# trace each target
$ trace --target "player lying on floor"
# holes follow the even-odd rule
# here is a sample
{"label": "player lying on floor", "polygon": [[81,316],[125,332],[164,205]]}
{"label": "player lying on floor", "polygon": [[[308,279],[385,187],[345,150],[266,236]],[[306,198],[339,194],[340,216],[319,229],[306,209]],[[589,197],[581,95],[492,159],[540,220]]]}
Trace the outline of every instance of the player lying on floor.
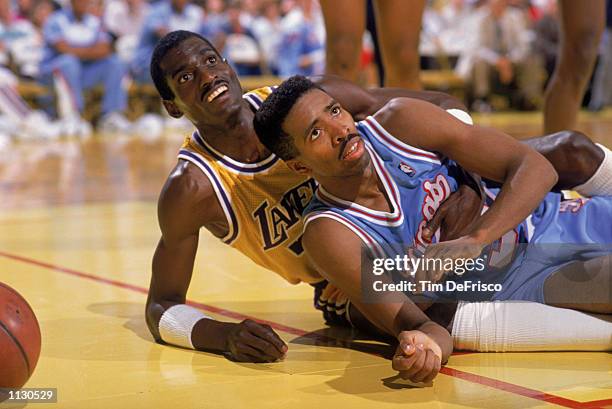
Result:
{"label": "player lying on floor", "polygon": [[[539,247],[513,252],[504,265],[494,265],[491,253],[504,239],[511,238],[511,243],[540,243],[585,245],[612,243],[612,197],[597,197],[566,202],[560,193],[549,193],[557,181],[557,174],[548,161],[534,150],[499,131],[463,123],[439,108],[415,99],[401,98],[392,100],[375,114],[358,123],[334,98],[305,77],[295,76],[281,84],[255,114],[254,126],[261,142],[297,173],[314,177],[320,186],[304,212],[305,230],[302,242],[306,253],[321,275],[346,294],[352,303],[379,329],[398,338],[399,345],[392,365],[413,381],[431,381],[453,350],[453,341],[447,329],[430,319],[427,314],[431,304],[458,293],[430,293],[419,301],[412,301],[409,291],[398,301],[397,294],[382,295],[373,302],[364,302],[362,266],[362,247],[374,258],[403,256],[408,248],[425,251],[425,258],[451,260],[484,258],[489,264],[480,277],[485,280],[493,273],[501,289],[489,293],[485,299],[497,301],[530,301],[607,314],[612,313],[612,303],[610,294],[612,246],[594,246],[583,252],[575,247],[565,250],[557,246],[551,254],[542,255]],[[423,238],[422,229],[449,194],[457,189],[460,167],[502,184],[500,190],[486,190],[490,198],[486,212],[476,216],[459,238],[432,244]],[[425,269],[415,283],[441,280],[442,269]],[[610,343],[611,326],[604,326],[603,340]],[[451,280],[465,283],[471,272]]]}
{"label": "player lying on floor", "polygon": [[[166,109],[172,117],[186,116],[197,129],[186,141],[160,195],[158,209],[161,238],[155,252],[146,311],[147,324],[156,341],[184,347],[226,352],[234,359],[242,361],[273,361],[285,355],[287,346],[271,328],[250,320],[239,323],[224,322],[207,317],[200,311],[184,304],[192,276],[200,229],[204,228],[257,263],[293,283],[305,282],[314,285],[316,304],[328,321],[349,325],[346,317],[350,310],[354,326],[369,326],[353,306],[343,307],[341,294],[324,280],[303,255],[299,241],[303,228],[301,211],[311,198],[314,181],[309,177],[294,173],[260,143],[253,129],[253,115],[271,90],[268,86],[243,95],[241,85],[233,69],[207,40],[192,32],[175,31],[164,37],[157,45],[151,61],[151,74]],[[563,132],[526,141],[551,162],[559,175],[558,189],[579,189],[585,195],[612,193],[612,155],[578,132]],[[375,88],[366,90],[345,81],[332,78],[321,78],[317,81],[358,119],[374,113],[393,97],[411,96],[451,110],[459,116],[470,119],[461,103],[446,94]],[[438,210],[431,222],[432,231],[442,224],[451,238],[458,221],[479,210],[481,199],[474,190],[463,184]],[[198,280],[206,279],[206,270],[193,277]],[[289,199],[300,197],[301,203]]]}

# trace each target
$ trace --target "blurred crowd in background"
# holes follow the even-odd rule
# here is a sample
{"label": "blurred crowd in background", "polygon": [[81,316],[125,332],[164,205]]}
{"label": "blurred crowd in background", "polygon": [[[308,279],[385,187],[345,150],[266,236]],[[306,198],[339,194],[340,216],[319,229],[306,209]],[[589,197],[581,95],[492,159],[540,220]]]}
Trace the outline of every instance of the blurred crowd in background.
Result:
{"label": "blurred crowd in background", "polygon": [[[18,138],[53,138],[63,135],[89,136],[92,131],[91,118],[83,119],[89,89],[101,87],[99,107],[94,124],[102,132],[141,133],[159,133],[166,124],[176,124],[160,111],[134,117],[127,112],[130,87],[152,86],[148,65],[156,42],[168,32],[180,29],[198,32],[210,40],[230,62],[239,76],[271,75],[285,77],[295,74],[312,75],[323,74],[325,70],[325,31],[321,8],[316,0],[0,0],[0,141]],[[464,99],[473,111],[489,112],[500,107],[523,110],[540,109],[543,91],[555,63],[559,38],[557,2],[553,0],[430,0],[424,13],[419,51],[422,69],[450,72],[465,82]],[[612,51],[611,6],[608,0],[607,28],[600,47],[600,55],[587,99],[589,109],[597,111],[612,102]],[[376,38],[367,31],[363,38],[360,82],[365,86],[377,86],[381,75],[374,50]],[[23,83],[39,85],[49,93],[37,92],[34,98],[24,100]],[[503,104],[495,100],[495,95],[504,98]]]}

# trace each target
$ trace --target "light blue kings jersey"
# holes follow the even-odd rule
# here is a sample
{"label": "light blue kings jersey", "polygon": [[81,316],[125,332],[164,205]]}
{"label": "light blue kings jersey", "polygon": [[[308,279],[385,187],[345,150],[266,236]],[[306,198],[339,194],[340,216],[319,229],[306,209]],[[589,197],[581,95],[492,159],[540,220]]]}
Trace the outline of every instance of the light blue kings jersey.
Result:
{"label": "light blue kings jersey", "polygon": [[[414,147],[400,141],[386,131],[374,118],[370,116],[357,124],[357,129],[362,138],[377,173],[384,187],[391,206],[390,212],[372,210],[358,204],[339,199],[320,186],[306,211],[306,223],[320,217],[332,218],[352,230],[377,257],[393,257],[397,254],[406,254],[406,249],[410,247],[422,253],[430,243],[423,238],[423,229],[432,218],[443,201],[458,189],[464,174],[460,166],[453,161],[436,153]],[[514,242],[527,242],[526,227],[522,224],[491,246],[491,251],[500,246],[500,240],[510,240]],[[496,191],[488,188],[484,212],[495,198]],[[498,254],[494,259],[501,260],[507,255]],[[439,239],[439,230],[434,237],[433,242]]]}

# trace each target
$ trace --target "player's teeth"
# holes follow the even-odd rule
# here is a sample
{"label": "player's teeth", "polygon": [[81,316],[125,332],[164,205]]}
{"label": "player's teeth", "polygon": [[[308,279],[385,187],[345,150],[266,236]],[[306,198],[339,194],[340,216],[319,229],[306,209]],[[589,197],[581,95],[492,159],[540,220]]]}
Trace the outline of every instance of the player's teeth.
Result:
{"label": "player's teeth", "polygon": [[221,86],[210,95],[207,100],[208,102],[212,102],[215,98],[223,92],[227,90],[227,88],[224,84],[223,86]]}
{"label": "player's teeth", "polygon": [[345,157],[349,155],[355,151],[357,146],[357,144],[353,144],[355,145],[351,146],[347,152],[345,156]]}

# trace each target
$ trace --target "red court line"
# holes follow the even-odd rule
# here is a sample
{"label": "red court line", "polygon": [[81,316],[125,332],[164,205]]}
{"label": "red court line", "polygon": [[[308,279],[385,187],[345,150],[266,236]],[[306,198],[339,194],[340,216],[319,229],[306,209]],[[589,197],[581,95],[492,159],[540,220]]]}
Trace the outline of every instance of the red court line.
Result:
{"label": "red court line", "polygon": [[591,409],[608,408],[612,407],[612,398],[608,399],[605,399],[593,401],[582,402],[581,404],[581,408],[584,409]]}
{"label": "red court line", "polygon": [[[0,256],[17,261],[35,265],[41,267],[75,276],[97,282],[108,284],[117,287],[130,290],[144,294],[148,294],[148,289],[138,286],[111,279],[106,278],[60,266],[0,251]],[[307,331],[291,327],[281,324],[248,316],[240,313],[193,301],[187,299],[187,304],[200,308],[206,311],[224,316],[230,318],[239,320],[250,319],[255,319],[259,322],[269,325],[273,328],[287,333],[299,336],[309,336],[316,337],[325,341],[337,341],[334,339],[318,334],[312,334]]]}
{"label": "red court line", "polygon": [[580,409],[590,408],[594,409],[602,407],[607,403],[611,403],[612,399],[599,401],[585,402],[581,402],[566,398],[561,397],[544,392],[528,388],[518,385],[486,377],[447,367],[443,367],[439,372],[447,375],[471,382],[498,389],[511,393],[522,396],[569,408]]}
{"label": "red court line", "polygon": [[[471,373],[448,367],[442,367],[440,373],[467,381],[521,396],[573,409],[596,409],[612,404],[612,399],[584,402],[575,401],[518,385]],[[0,251],[0,256],[10,259],[30,264],[97,282],[108,284],[121,288],[145,294],[149,293],[146,288],[90,274],[21,256]],[[299,329],[274,322],[252,317],[236,312],[193,301],[187,300],[188,304],[216,314],[239,320],[250,318],[269,325],[275,329],[298,336],[314,338],[325,341],[337,340],[333,338]]]}

